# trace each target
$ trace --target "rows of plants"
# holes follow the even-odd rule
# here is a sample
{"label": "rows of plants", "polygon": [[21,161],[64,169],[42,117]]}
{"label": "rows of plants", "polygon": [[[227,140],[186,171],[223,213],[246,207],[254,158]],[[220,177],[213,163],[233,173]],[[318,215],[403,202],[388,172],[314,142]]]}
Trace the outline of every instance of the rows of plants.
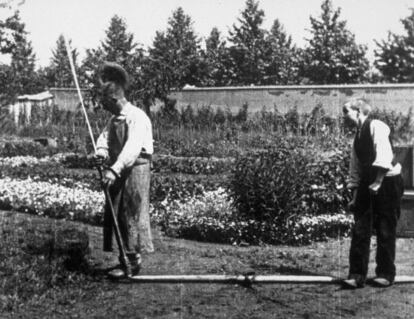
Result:
{"label": "rows of plants", "polygon": [[[333,119],[326,115],[321,105],[317,105],[309,114],[299,114],[295,108],[283,115],[275,110],[249,114],[247,105],[242,106],[237,115],[208,107],[192,110],[190,106],[180,111],[171,106],[152,113],[155,154],[153,160],[151,188],[152,220],[169,235],[208,241],[262,243],[303,243],[349,232],[351,218],[345,214],[345,205],[350,196],[344,186],[347,173],[349,143],[352,132],[338,119]],[[97,174],[86,157],[93,150],[81,115],[66,114],[64,119],[41,126],[33,125],[22,129],[19,134],[25,136],[47,136],[59,126],[66,136],[58,136],[58,147],[46,147],[28,138],[0,141],[0,179],[20,181],[27,187],[33,182],[71,189],[84,189],[101,194],[101,186]],[[408,124],[411,113],[406,116],[377,110],[378,116],[393,125],[393,131],[402,134],[411,132]],[[73,208],[56,208],[44,208],[42,213],[57,217],[81,219],[80,214]],[[98,133],[107,119],[99,113],[91,113],[91,122],[94,134]],[[82,219],[87,222],[100,223],[100,208],[86,208],[85,217],[95,212],[94,216]],[[30,211],[30,205],[11,200],[3,200],[3,207],[14,205],[13,209]],[[73,214],[63,214],[65,209]]]}
{"label": "rows of plants", "polygon": [[[252,243],[287,243],[296,244],[325,239],[329,236],[348,233],[351,219],[343,213],[347,195],[343,187],[346,171],[346,143],[338,141],[318,147],[309,140],[290,138],[271,139],[271,143],[263,138],[260,149],[241,154],[231,159],[203,158],[180,158],[168,155],[158,157],[162,166],[154,171],[151,186],[152,220],[169,235],[200,240],[231,243],[247,242]],[[62,218],[70,218],[96,224],[101,223],[103,200],[96,171],[88,169],[68,169],[68,166],[79,167],[78,163],[87,163],[86,159],[76,154],[57,154],[43,158],[23,157],[1,158],[0,163],[2,185],[9,185],[8,190],[1,193],[1,207]],[[218,163],[214,172],[204,168],[207,175],[199,174],[203,170],[196,167],[200,163]],[[58,193],[69,199],[63,202],[60,197],[53,195]],[[81,204],[75,203],[78,198]],[[176,161],[181,161],[179,166]]]}
{"label": "rows of plants", "polygon": [[[161,201],[154,201],[151,206],[151,216],[153,223],[159,225],[166,235],[205,241],[236,244],[241,242],[256,243],[280,243],[301,244],[308,243],[312,240],[322,240],[328,237],[348,234],[351,223],[351,218],[343,213],[334,215],[326,214],[315,217],[304,215],[291,221],[286,227],[275,220],[271,223],[251,218],[241,218],[235,209],[232,201],[224,189],[220,188],[214,191],[206,191],[200,188],[197,194],[186,192],[169,194]],[[0,209],[12,209],[18,211],[56,218],[62,218],[81,221],[98,225],[102,225],[104,198],[102,192],[90,190],[85,185],[79,184],[68,187],[62,186],[55,183],[45,182],[28,179],[24,180],[5,178],[0,179]]]}

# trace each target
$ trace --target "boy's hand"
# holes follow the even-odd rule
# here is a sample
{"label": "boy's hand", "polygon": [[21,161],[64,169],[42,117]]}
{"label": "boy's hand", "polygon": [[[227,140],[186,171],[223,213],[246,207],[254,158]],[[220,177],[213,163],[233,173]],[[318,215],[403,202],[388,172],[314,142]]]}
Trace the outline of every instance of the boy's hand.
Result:
{"label": "boy's hand", "polygon": [[117,178],[117,177],[113,171],[109,169],[105,170],[104,169],[102,176],[102,182],[105,186],[109,186],[113,185]]}
{"label": "boy's hand", "polygon": [[381,183],[375,181],[374,183],[373,181],[373,183],[369,185],[369,190],[371,194],[375,195],[377,194],[380,187],[381,187]]}

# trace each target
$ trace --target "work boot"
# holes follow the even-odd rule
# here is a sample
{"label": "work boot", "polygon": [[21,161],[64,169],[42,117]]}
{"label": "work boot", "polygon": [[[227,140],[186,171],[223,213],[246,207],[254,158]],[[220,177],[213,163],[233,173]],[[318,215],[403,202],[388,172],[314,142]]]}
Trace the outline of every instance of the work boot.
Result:
{"label": "work boot", "polygon": [[126,273],[123,266],[121,264],[119,265],[118,265],[108,272],[107,274],[110,279],[118,280],[126,277]]}
{"label": "work boot", "polygon": [[137,253],[127,253],[127,261],[129,270],[129,274],[127,274],[125,269],[124,269],[121,257],[119,258],[120,262],[121,263],[108,272],[108,277],[112,279],[117,280],[124,278],[128,276],[136,276],[139,274],[141,267],[141,255]]}
{"label": "work boot", "polygon": [[130,269],[131,271],[130,276],[136,276],[139,274],[141,267],[141,255],[138,253],[128,253],[127,256],[129,261]]}

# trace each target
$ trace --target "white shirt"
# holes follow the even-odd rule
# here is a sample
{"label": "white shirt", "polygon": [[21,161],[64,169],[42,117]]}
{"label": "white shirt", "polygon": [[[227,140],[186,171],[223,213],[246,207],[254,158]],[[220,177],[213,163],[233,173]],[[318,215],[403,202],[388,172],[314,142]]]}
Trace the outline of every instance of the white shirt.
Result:
{"label": "white shirt", "polygon": [[128,138],[123,147],[121,152],[118,156],[116,162],[110,167],[119,175],[125,169],[133,166],[142,151],[149,155],[153,154],[153,141],[151,121],[144,111],[128,102],[121,111],[119,115],[113,115],[96,142],[97,150],[96,154],[108,158],[109,155],[108,150],[112,145],[108,145],[108,138],[109,128],[113,120],[126,120]]}
{"label": "white shirt", "polygon": [[[375,153],[375,159],[372,166],[383,168],[387,170],[385,177],[386,176],[395,176],[401,174],[401,166],[398,162],[395,166],[391,164],[394,156],[391,144],[389,140],[390,129],[386,124],[378,120],[372,120],[370,124],[370,131],[373,141]],[[349,177],[347,183],[347,188],[353,188],[359,186],[361,168],[359,160],[358,160],[354,146],[352,146],[351,158],[350,160]]]}

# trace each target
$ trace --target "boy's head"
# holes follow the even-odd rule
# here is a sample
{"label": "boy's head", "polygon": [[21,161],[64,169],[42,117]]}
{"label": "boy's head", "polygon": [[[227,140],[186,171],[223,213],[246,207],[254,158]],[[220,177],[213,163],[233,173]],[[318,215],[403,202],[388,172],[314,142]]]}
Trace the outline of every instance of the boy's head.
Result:
{"label": "boy's head", "polygon": [[343,107],[343,112],[344,118],[351,121],[355,123],[358,123],[359,118],[361,115],[366,116],[368,116],[371,111],[371,107],[368,102],[365,98],[357,97],[359,98],[354,98],[345,103]]}

